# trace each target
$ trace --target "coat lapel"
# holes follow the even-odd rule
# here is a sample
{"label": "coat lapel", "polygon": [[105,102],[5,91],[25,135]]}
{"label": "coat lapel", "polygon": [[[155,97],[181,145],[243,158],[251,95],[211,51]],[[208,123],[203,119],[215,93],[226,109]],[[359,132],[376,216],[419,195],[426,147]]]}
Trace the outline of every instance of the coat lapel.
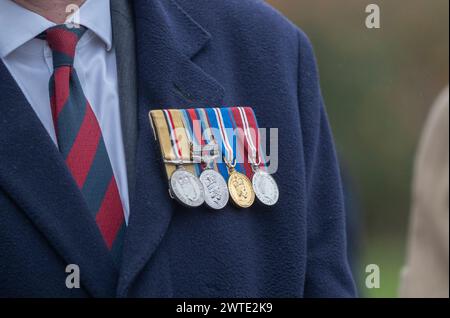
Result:
{"label": "coat lapel", "polygon": [[195,64],[194,57],[211,39],[211,35],[197,23],[176,3],[170,0],[138,0],[133,2],[136,22],[137,47],[138,91],[139,98],[138,105],[138,143],[136,160],[136,185],[131,206],[130,219],[125,241],[124,254],[118,288],[118,296],[125,297],[132,283],[159,246],[168,228],[175,209],[179,207],[169,197],[167,191],[168,187],[158,146],[149,123],[148,114],[151,109],[186,107],[204,107],[221,106],[225,90],[219,83]]}
{"label": "coat lapel", "polygon": [[101,297],[113,296],[115,291],[118,273],[114,266],[110,255],[98,229],[94,218],[88,209],[59,152],[36,115],[2,61],[0,63],[0,188],[10,196],[48,240],[53,247],[64,259],[67,264],[77,264],[80,268],[82,285],[94,296]]}

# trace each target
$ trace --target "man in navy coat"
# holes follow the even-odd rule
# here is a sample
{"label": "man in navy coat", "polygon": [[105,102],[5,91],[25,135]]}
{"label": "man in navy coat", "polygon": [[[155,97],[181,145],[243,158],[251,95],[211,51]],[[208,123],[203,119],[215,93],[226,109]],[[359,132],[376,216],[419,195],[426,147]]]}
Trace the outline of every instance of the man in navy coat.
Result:
{"label": "man in navy coat", "polygon": [[[316,64],[311,45],[305,34],[260,0],[77,0],[72,1],[2,0],[0,14],[0,297],[352,297],[356,293],[347,262],[342,191],[337,160],[320,90]],[[230,206],[215,214],[206,208],[186,209],[169,198],[161,157],[147,115],[153,109],[200,107],[219,107],[224,105],[247,105],[252,106],[261,127],[278,128],[278,170],[274,176],[279,183],[280,197],[276,207],[254,206],[243,211]],[[62,141],[84,142],[73,130],[73,118],[57,108],[64,93],[69,106],[85,99],[89,101],[86,112],[95,113],[95,117],[86,116],[80,124],[97,130],[103,157],[89,161],[76,150],[72,161],[63,156]],[[80,21],[84,34],[75,32],[69,36],[55,26],[63,14],[61,4],[73,3],[81,5]],[[75,169],[110,171],[112,180],[102,193],[97,186],[88,191],[79,184],[101,181],[101,173],[94,178]],[[70,263],[79,267],[80,287],[68,288],[66,268]],[[78,35],[75,62],[60,57],[68,51],[66,41]],[[107,216],[102,224],[91,208],[97,202],[110,202],[100,208]],[[111,236],[108,212],[118,210],[115,233]],[[116,240],[122,242],[116,250]]]}

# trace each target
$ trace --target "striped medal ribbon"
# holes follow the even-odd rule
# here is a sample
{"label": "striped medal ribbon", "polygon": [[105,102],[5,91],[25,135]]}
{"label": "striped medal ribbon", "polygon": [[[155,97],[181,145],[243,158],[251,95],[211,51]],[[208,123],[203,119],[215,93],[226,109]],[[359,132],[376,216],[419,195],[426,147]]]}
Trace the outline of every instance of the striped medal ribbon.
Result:
{"label": "striped medal ribbon", "polygon": [[[205,202],[208,207],[214,210],[220,210],[226,207],[229,200],[229,194],[226,181],[220,173],[213,169],[214,163],[219,155],[218,146],[214,139],[207,133],[203,136],[204,126],[208,123],[203,123],[199,119],[199,115],[195,109],[182,110],[185,125],[187,132],[188,138],[193,146],[194,152],[194,157],[197,164],[200,158],[201,165],[195,165],[203,170],[200,175],[199,179],[203,186],[204,192]],[[208,143],[205,143],[205,138]]]}
{"label": "striped medal ribbon", "polygon": [[237,124],[239,128],[243,129],[246,142],[244,143],[248,153],[253,172],[252,180],[252,184],[256,197],[260,203],[269,206],[273,206],[278,202],[279,196],[279,189],[276,181],[270,174],[260,168],[261,164],[260,147],[260,139],[259,128],[253,110],[247,107],[237,107],[237,111],[239,114],[241,125]]}
{"label": "striped medal ribbon", "polygon": [[252,206],[255,200],[255,193],[253,190],[252,184],[249,178],[236,170],[236,154],[230,142],[228,132],[227,134],[227,129],[231,129],[234,127],[228,127],[225,125],[224,116],[229,116],[229,110],[225,108],[214,108],[214,113],[220,135],[222,142],[222,151],[223,159],[227,166],[229,176],[228,179],[228,190],[233,203],[237,206],[243,208],[248,208]]}
{"label": "striped medal ribbon", "polygon": [[166,164],[176,164],[176,169],[171,175],[169,181],[170,192],[171,196],[184,206],[191,207],[199,207],[205,202],[204,193],[204,188],[198,177],[193,173],[185,169],[185,164],[192,164],[192,145],[189,140],[188,134],[188,130],[184,124],[183,115],[180,110],[163,110],[164,115],[167,125],[171,146],[171,160],[164,159]]}

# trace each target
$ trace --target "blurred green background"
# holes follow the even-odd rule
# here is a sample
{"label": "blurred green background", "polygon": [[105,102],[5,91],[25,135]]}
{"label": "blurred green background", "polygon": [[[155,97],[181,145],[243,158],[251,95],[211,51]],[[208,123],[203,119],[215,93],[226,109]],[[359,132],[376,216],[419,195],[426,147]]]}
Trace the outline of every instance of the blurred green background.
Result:
{"label": "blurred green background", "polygon": [[[315,48],[321,75],[322,89],[341,160],[351,178],[359,205],[361,236],[357,242],[361,247],[360,263],[354,273],[360,281],[360,294],[366,297],[396,297],[400,272],[404,261],[409,215],[412,168],[417,143],[428,112],[435,98],[449,82],[449,0],[386,0],[382,1],[360,0],[269,0],[268,2],[283,13],[308,34]],[[366,264],[378,264],[381,271],[381,284],[379,289],[365,289],[364,284]],[[372,3],[378,4],[381,10],[381,29],[366,29],[366,6]]]}

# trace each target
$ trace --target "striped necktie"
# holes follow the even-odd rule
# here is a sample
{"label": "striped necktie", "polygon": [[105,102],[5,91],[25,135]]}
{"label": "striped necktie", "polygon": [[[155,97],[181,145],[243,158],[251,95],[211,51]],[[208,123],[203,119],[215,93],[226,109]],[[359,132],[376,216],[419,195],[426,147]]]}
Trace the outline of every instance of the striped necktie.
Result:
{"label": "striped necktie", "polygon": [[[59,149],[95,220],[107,246],[110,251],[115,262],[119,264],[125,227],[123,208],[116,181],[99,124],[90,104],[84,94],[74,66],[75,51],[78,42],[86,31],[85,27],[71,28],[64,25],[58,25],[47,30],[43,35],[52,51],[54,72],[49,85],[52,115]],[[103,84],[98,83],[100,90]]]}

